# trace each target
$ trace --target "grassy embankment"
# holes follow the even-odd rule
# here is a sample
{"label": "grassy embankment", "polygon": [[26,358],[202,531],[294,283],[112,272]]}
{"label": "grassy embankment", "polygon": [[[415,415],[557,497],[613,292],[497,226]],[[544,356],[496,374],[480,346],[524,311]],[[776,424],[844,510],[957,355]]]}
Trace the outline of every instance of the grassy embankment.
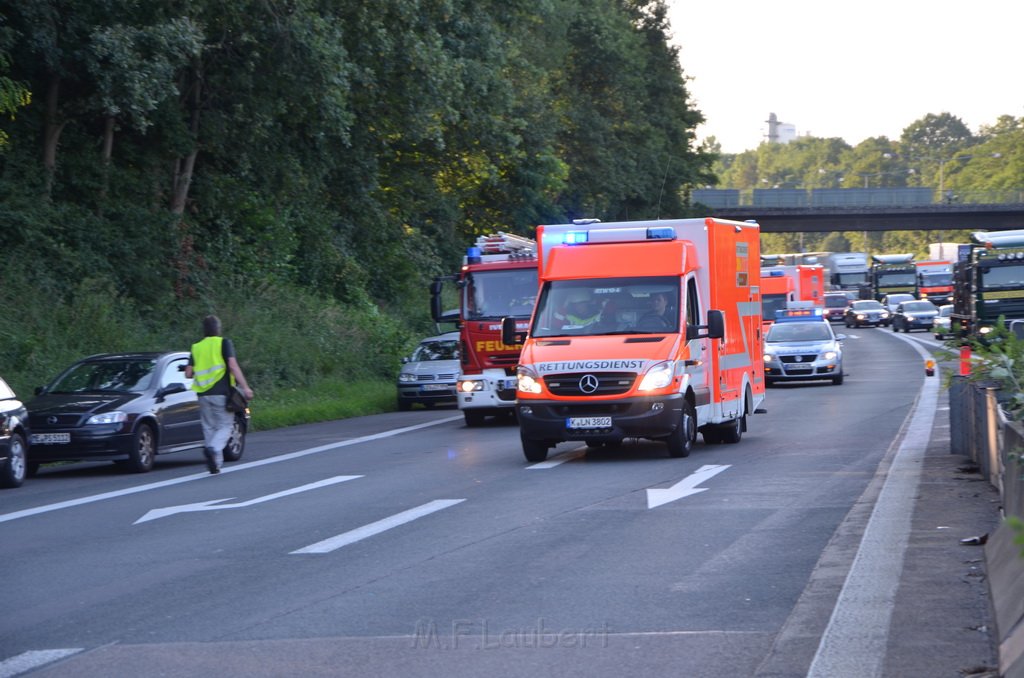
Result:
{"label": "grassy embankment", "polygon": [[234,341],[241,365],[257,396],[252,403],[254,430],[371,414],[395,409],[395,379],[402,355],[407,355],[419,337],[432,331],[422,317],[405,320],[427,304],[411,299],[410,309],[381,310],[372,306],[345,306],[334,301],[315,298],[296,289],[280,285],[223,285],[202,299],[168,300],[158,308],[141,308],[104,279],[85,279],[66,291],[48,289],[8,277],[0,290],[0,299],[7,310],[0,319],[0,374],[24,401],[30,398],[36,386],[46,383],[74,361],[95,353],[144,350],[185,350],[201,337],[201,317],[214,312],[222,318],[225,335]]}

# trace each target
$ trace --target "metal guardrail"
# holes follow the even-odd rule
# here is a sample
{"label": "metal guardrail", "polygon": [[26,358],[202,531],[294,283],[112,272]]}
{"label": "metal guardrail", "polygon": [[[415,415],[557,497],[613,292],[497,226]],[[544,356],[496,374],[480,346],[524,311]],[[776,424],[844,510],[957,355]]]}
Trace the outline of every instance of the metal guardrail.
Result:
{"label": "metal guardrail", "polygon": [[[982,474],[1000,492],[1003,516],[1024,519],[1024,465],[1020,462],[1024,451],[1024,426],[1007,418],[999,403],[1000,387],[992,382],[971,382],[967,377],[954,376],[949,388],[951,453],[968,456],[977,463]],[[988,540],[985,550],[1000,661],[1000,675],[1009,678],[1024,677],[1024,558],[1015,530],[1005,521]]]}
{"label": "metal guardrail", "polygon": [[996,190],[960,191],[949,189],[941,191],[932,187],[893,188],[805,189],[801,188],[755,189],[695,189],[691,191],[691,201],[712,208],[765,207],[781,208],[828,207],[917,207],[927,205],[972,204],[1000,205],[1024,203],[1024,188]]}

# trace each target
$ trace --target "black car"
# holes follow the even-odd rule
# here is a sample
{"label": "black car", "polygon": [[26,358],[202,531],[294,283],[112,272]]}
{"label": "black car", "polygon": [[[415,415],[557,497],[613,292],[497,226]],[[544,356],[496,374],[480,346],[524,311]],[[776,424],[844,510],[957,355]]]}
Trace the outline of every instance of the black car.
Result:
{"label": "black car", "polygon": [[28,423],[29,419],[27,409],[4,380],[0,378],[0,487],[8,488],[19,487],[23,482],[26,475],[27,462],[26,453],[28,437]]}
{"label": "black car", "polygon": [[939,309],[932,302],[925,300],[906,301],[898,304],[892,318],[892,328],[895,333],[901,331],[908,332],[918,328],[927,331],[932,329],[935,318],[939,315]]}
{"label": "black car", "polygon": [[846,327],[860,327],[861,325],[886,326],[890,324],[890,314],[887,308],[879,302],[874,300],[859,300],[852,302],[845,312],[844,317],[844,323]]}
{"label": "black car", "polygon": [[[189,352],[151,352],[94,355],[75,363],[48,385],[37,390],[36,397],[27,404],[31,431],[28,472],[33,473],[41,463],[72,460],[112,460],[125,463],[135,473],[151,470],[156,455],[203,448],[204,444],[197,396],[183,373],[189,357]],[[234,429],[223,454],[226,461],[237,461],[243,454],[249,416],[247,412],[236,413]]]}

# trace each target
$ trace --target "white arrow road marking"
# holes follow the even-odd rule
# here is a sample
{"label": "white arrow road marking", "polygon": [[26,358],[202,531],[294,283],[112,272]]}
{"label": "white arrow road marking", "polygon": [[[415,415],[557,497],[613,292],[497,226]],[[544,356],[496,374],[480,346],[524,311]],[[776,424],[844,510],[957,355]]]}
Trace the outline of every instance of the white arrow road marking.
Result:
{"label": "white arrow road marking", "polygon": [[709,488],[698,488],[697,485],[727,469],[731,465],[705,465],[670,488],[660,489],[647,489],[648,510],[700,492],[705,491]]}
{"label": "white arrow road marking", "polygon": [[359,478],[364,476],[338,476],[249,500],[232,504],[220,504],[219,502],[228,501],[233,498],[218,499],[183,505],[154,509],[148,512],[133,524],[137,524],[179,513],[246,507],[291,495]]}
{"label": "white arrow road marking", "polygon": [[430,514],[458,504],[466,499],[442,499],[433,501],[423,505],[330,538],[292,552],[292,554],[323,554],[372,536]]}

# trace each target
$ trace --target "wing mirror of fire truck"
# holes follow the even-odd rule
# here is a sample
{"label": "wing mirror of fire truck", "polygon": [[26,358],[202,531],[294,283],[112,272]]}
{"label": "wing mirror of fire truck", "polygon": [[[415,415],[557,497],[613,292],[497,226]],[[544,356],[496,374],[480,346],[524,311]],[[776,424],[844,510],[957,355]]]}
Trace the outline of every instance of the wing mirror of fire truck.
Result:
{"label": "wing mirror of fire truck", "polygon": [[517,332],[516,327],[516,317],[503,317],[501,323],[501,342],[507,346],[515,346],[524,343],[526,338],[527,332]]}
{"label": "wing mirror of fire truck", "polygon": [[[703,338],[720,339],[724,337],[725,331],[725,324],[724,313],[719,310],[709,310],[707,314],[707,325],[687,325],[687,341]],[[701,334],[700,330],[706,330],[706,334]]]}

